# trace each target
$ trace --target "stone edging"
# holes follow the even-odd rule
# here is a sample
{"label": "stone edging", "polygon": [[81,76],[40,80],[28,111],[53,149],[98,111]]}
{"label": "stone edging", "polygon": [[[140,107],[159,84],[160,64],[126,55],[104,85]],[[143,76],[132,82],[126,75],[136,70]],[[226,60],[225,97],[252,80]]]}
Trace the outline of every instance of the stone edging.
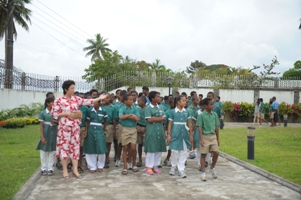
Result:
{"label": "stone edging", "polygon": [[274,181],[295,191],[301,194],[301,186],[283,178],[269,172],[253,165],[243,161],[225,153],[220,151],[219,154],[219,155],[228,160],[232,162],[250,170],[264,177]]}
{"label": "stone edging", "polygon": [[40,177],[41,175],[41,171],[39,167],[34,173],[28,180],[15,195],[14,194],[13,200],[23,200],[27,199],[27,198],[35,186],[35,185],[37,181]]}

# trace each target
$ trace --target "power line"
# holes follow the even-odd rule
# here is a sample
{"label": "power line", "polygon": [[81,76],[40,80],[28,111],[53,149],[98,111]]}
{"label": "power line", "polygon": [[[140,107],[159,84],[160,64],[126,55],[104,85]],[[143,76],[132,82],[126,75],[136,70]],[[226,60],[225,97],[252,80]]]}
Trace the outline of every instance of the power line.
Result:
{"label": "power line", "polygon": [[53,36],[42,28],[35,23],[32,24],[34,24],[43,31],[49,35],[53,38],[61,43],[75,52],[82,56],[83,56],[83,55],[75,50],[64,43],[60,41],[60,40]]}
{"label": "power line", "polygon": [[81,61],[70,58],[55,54],[45,51],[32,47],[28,46],[24,44],[22,44],[18,42],[16,44],[27,47],[28,48],[30,48],[38,51],[41,52],[47,53],[52,55],[60,57],[71,60],[78,62],[82,62],[82,63],[90,65],[91,64]]}
{"label": "power line", "polygon": [[[33,4],[32,5],[37,8],[43,12],[47,15],[49,16],[61,24],[76,32],[76,31],[71,28],[68,26],[64,24],[60,21],[55,18],[40,8]],[[83,38],[87,38],[86,37],[78,33],[78,35],[82,36]]]}
{"label": "power line", "polygon": [[42,23],[47,26],[51,28],[65,36],[74,41],[82,46],[84,46],[84,44],[80,43],[76,40],[70,37],[56,29],[52,27],[44,22],[33,16],[31,16]]}
{"label": "power line", "polygon": [[42,15],[35,11],[33,12],[36,14],[37,14],[51,23],[63,30],[73,36],[81,41],[82,41],[82,39],[74,35],[68,31],[58,25],[46,18]]}
{"label": "power line", "polygon": [[51,11],[56,14],[60,17],[66,21],[70,24],[77,28],[79,30],[84,33],[88,36],[91,37],[90,34],[86,33],[86,32],[79,28],[75,25],[63,17],[53,10],[38,0],[36,1],[38,2],[47,8]]}

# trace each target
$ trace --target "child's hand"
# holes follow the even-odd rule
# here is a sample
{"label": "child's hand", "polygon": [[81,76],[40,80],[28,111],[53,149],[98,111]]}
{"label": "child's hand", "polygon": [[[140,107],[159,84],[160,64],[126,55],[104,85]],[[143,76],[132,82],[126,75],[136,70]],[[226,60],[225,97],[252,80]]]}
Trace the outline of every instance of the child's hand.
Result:
{"label": "child's hand", "polygon": [[58,121],[56,120],[51,120],[51,124],[53,125],[57,125],[58,123]]}
{"label": "child's hand", "polygon": [[170,144],[171,140],[170,134],[167,134],[167,144]]}
{"label": "child's hand", "polygon": [[87,132],[86,130],[83,134],[83,137],[86,138],[87,136]]}
{"label": "child's hand", "polygon": [[217,141],[219,147],[220,145],[219,139],[218,138]]}
{"label": "child's hand", "polygon": [[44,146],[46,143],[46,139],[44,137],[41,139],[41,142]]}
{"label": "child's hand", "polygon": [[205,145],[205,144],[204,140],[201,140],[201,146],[204,147]]}

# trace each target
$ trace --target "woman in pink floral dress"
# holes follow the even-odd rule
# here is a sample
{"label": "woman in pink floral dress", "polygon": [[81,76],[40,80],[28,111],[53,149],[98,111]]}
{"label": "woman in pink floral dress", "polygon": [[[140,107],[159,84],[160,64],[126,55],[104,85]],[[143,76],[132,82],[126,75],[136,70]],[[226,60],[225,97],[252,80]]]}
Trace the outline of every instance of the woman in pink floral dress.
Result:
{"label": "woman in pink floral dress", "polygon": [[65,95],[55,100],[51,113],[54,119],[58,119],[59,123],[59,127],[57,135],[56,153],[56,157],[60,157],[62,162],[63,170],[63,177],[67,179],[69,176],[67,166],[67,158],[70,157],[72,161],[73,167],[73,175],[78,178],[82,178],[78,171],[78,161],[80,153],[80,130],[81,116],[78,112],[81,105],[92,105],[96,102],[107,97],[103,95],[95,99],[84,99],[74,95],[75,82],[71,80],[68,80],[63,83],[62,88]]}

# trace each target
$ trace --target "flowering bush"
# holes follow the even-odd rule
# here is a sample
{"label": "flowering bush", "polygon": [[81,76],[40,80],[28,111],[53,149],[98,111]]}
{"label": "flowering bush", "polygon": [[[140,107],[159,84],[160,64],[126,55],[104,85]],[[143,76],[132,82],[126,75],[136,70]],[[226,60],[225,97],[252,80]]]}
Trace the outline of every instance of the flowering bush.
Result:
{"label": "flowering bush", "polygon": [[8,119],[1,122],[0,125],[1,126],[5,128],[22,128],[26,125],[37,124],[39,124],[38,118],[10,118],[12,119]]}

